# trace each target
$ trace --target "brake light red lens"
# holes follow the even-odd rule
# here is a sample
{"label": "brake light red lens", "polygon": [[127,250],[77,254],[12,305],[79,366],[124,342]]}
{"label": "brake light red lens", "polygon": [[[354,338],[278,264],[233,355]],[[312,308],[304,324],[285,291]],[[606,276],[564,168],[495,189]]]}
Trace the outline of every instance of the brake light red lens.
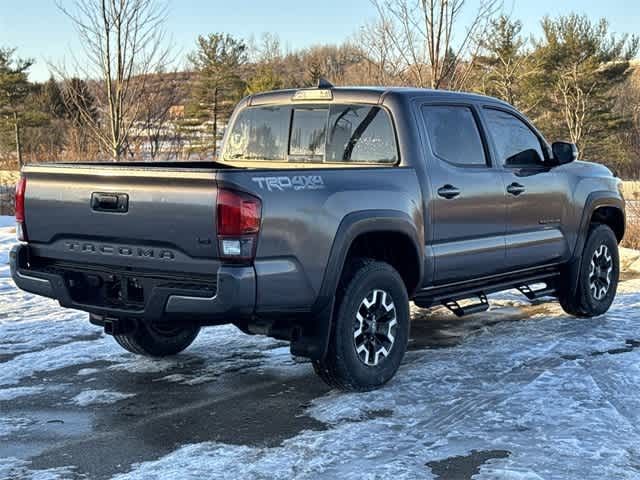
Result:
{"label": "brake light red lens", "polygon": [[15,213],[17,237],[19,241],[27,241],[25,221],[25,208],[24,204],[25,200],[26,184],[26,179],[22,176],[16,186],[15,199]]}
{"label": "brake light red lens", "polygon": [[25,219],[24,208],[24,202],[26,187],[26,178],[21,178],[17,184],[16,188],[15,197],[15,214],[16,222],[23,223]]}
{"label": "brake light red lens", "polygon": [[218,191],[217,204],[217,224],[219,236],[239,236],[258,233],[260,228],[261,212],[261,201],[257,198],[247,194],[231,190],[221,189]]}

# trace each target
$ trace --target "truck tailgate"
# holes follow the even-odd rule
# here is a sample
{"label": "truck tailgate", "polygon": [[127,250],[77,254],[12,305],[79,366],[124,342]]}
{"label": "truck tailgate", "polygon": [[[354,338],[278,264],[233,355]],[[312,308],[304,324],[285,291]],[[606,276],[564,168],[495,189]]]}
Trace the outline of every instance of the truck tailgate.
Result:
{"label": "truck tailgate", "polygon": [[27,182],[25,204],[25,220],[28,239],[35,255],[60,260],[137,269],[213,275],[219,266],[216,236],[216,169],[164,167],[153,164],[143,167],[80,164],[74,165],[29,166],[22,170]]}

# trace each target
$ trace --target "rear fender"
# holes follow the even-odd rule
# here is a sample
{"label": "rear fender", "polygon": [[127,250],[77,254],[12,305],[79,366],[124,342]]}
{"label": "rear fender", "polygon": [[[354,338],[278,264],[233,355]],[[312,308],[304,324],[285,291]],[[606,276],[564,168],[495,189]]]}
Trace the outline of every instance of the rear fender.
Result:
{"label": "rear fender", "polygon": [[[291,354],[308,357],[314,360],[320,360],[325,357],[329,342],[335,309],[335,298],[338,285],[343,272],[349,249],[357,237],[365,233],[386,232],[402,233],[410,238],[416,251],[419,266],[419,277],[417,285],[421,285],[423,274],[423,258],[421,245],[425,241],[415,228],[416,223],[406,213],[390,210],[369,210],[350,213],[342,220],[334,239],[319,295],[312,309],[312,319],[299,323],[298,329],[291,342]],[[408,292],[410,297],[413,292]]]}

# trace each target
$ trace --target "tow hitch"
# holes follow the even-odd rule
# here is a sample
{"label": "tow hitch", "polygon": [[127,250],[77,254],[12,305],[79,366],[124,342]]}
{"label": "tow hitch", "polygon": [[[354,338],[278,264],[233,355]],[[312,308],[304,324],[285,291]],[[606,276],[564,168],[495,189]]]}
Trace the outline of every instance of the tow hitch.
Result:
{"label": "tow hitch", "polygon": [[135,322],[129,319],[125,318],[117,318],[105,317],[101,320],[103,325],[105,334],[112,335],[120,335],[129,333],[135,330]]}

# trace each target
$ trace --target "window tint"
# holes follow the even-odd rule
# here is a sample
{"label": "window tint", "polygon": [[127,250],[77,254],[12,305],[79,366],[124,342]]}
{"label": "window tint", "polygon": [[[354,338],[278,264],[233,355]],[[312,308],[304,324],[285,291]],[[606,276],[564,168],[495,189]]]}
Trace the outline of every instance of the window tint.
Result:
{"label": "window tint", "polygon": [[515,167],[522,166],[538,166],[542,165],[544,161],[544,157],[540,141],[530,128],[518,118],[511,114],[498,110],[489,108],[485,108],[484,110],[490,134],[497,148],[498,160],[502,165]]}
{"label": "window tint", "polygon": [[397,151],[393,131],[388,114],[380,107],[344,105],[340,106],[332,106],[329,123],[329,141],[327,147],[326,162],[346,162],[395,163],[397,159]]}
{"label": "window tint", "polygon": [[322,161],[325,151],[326,132],[327,124],[328,109],[324,108],[320,109],[295,109],[294,111],[290,138],[289,155],[297,157],[295,160]]}
{"label": "window tint", "polygon": [[473,166],[486,166],[486,161],[484,149],[476,121],[470,108],[462,106],[424,106],[422,110],[433,153],[440,158],[455,164]]}
{"label": "window tint", "polygon": [[284,161],[286,157],[290,112],[290,108],[278,107],[255,107],[246,109],[239,114],[227,139],[223,156],[225,160],[241,159],[246,160],[261,160]]}

